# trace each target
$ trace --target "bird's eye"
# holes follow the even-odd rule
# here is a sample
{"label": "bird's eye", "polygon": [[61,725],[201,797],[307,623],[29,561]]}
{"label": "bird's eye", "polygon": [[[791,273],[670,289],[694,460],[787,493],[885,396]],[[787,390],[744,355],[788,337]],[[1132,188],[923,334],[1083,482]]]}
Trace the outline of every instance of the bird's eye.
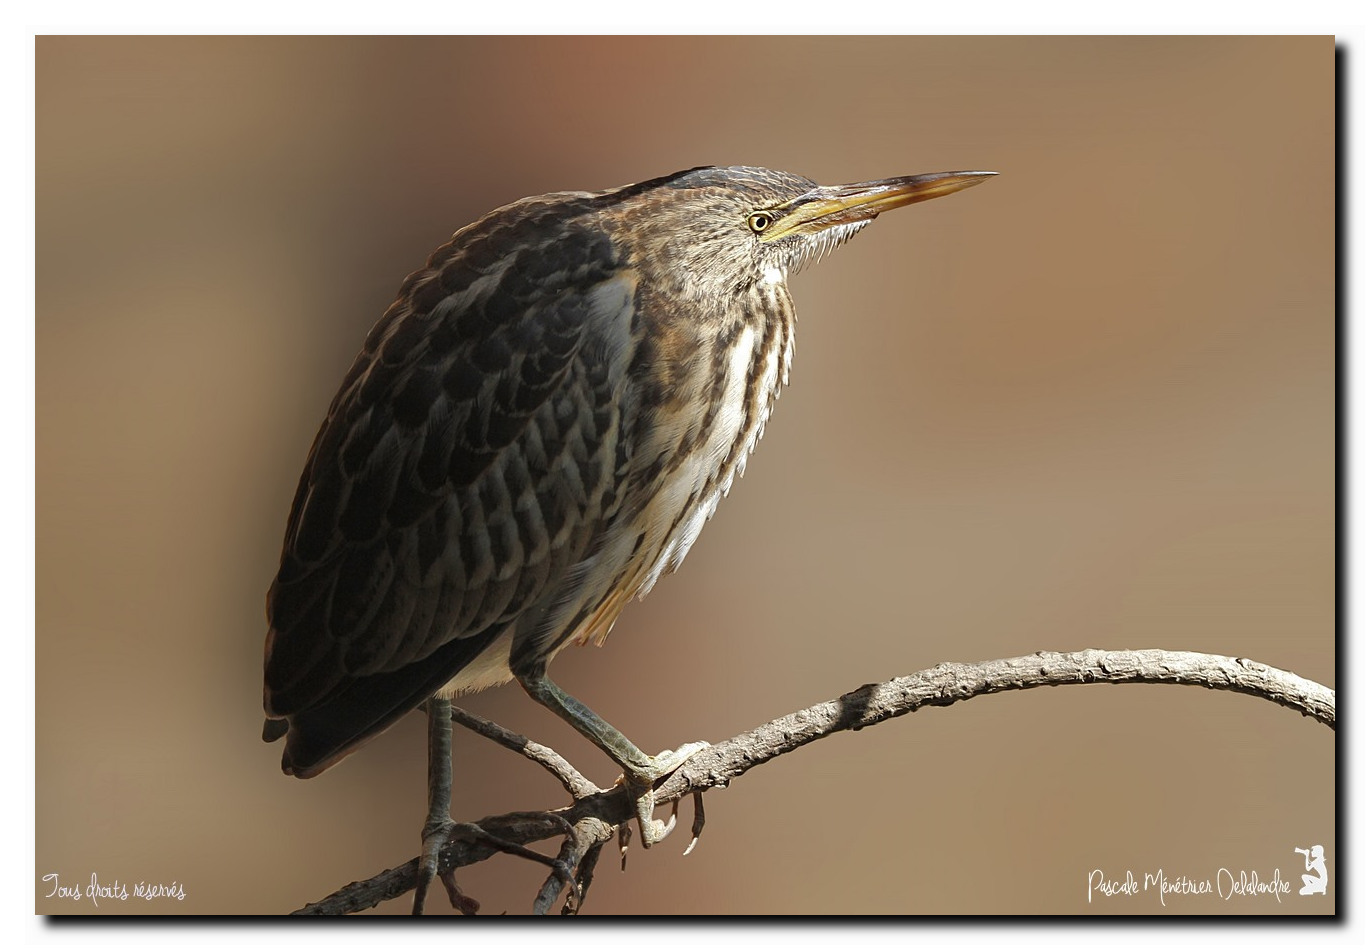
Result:
{"label": "bird's eye", "polygon": [[759,234],[765,231],[773,222],[773,218],[771,214],[766,212],[755,212],[750,215],[748,221],[749,226],[753,232]]}

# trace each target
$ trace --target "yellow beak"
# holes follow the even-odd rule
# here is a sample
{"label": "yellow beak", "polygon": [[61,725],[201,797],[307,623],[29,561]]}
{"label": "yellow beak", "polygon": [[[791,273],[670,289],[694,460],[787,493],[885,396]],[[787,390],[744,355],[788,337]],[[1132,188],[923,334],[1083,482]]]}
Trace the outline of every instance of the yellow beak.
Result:
{"label": "yellow beak", "polygon": [[882,212],[950,194],[975,185],[998,173],[990,171],[954,171],[833,186],[820,186],[774,209],[775,223],[758,236],[761,241],[767,243],[798,235],[813,235],[839,225],[873,219]]}

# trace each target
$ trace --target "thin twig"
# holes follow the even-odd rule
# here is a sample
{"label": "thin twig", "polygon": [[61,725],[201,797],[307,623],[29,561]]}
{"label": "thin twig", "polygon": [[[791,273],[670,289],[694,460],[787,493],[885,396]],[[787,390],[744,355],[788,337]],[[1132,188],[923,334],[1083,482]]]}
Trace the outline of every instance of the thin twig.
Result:
{"label": "thin twig", "polygon": [[553,775],[574,798],[581,798],[601,790],[587,779],[556,751],[460,708],[453,706],[451,710],[452,721],[476,733],[520,754],[542,766]]}
{"label": "thin twig", "polygon": [[[576,902],[573,908],[569,897],[566,905],[562,911],[563,915],[578,913],[584,901],[593,880],[594,872],[605,841],[599,841],[590,846],[580,861],[576,871]],[[611,829],[605,832],[611,834]]]}
{"label": "thin twig", "polygon": [[[593,869],[593,860],[586,857],[593,852],[596,856],[604,841],[613,834],[613,830],[597,819],[588,817],[579,821],[567,835],[558,858],[561,867],[570,870],[575,877],[570,881],[555,873],[549,876],[544,883],[534,904],[534,915],[543,915],[548,913],[564,889],[568,894],[566,906],[562,913],[574,914],[578,912]],[[590,860],[590,871],[582,873],[586,860]]]}
{"label": "thin twig", "polygon": [[[655,790],[658,804],[672,803],[684,795],[722,786],[757,766],[836,732],[867,727],[930,705],[945,706],[980,695],[1008,690],[1083,683],[1173,683],[1246,693],[1290,708],[1335,729],[1335,691],[1297,675],[1246,659],[1187,652],[1089,650],[1072,653],[1049,653],[970,664],[950,663],[881,684],[864,686],[840,697],[785,716],[697,753]],[[610,841],[635,815],[634,802],[628,787],[576,794],[574,805],[546,813],[524,812],[488,817],[475,824],[503,843],[525,844],[567,833],[567,825],[589,837],[585,853]],[[362,882],[353,883],[295,914],[338,914],[355,912],[403,894],[414,886],[417,859]],[[496,849],[480,842],[453,840],[441,852],[439,868],[466,866],[488,858]]]}
{"label": "thin twig", "polygon": [[574,833],[566,836],[556,861],[566,873],[565,879],[555,871],[545,880],[534,902],[533,914],[539,916],[547,914],[561,892],[569,884],[569,900],[574,901],[577,896],[578,884],[573,876],[584,853]]}

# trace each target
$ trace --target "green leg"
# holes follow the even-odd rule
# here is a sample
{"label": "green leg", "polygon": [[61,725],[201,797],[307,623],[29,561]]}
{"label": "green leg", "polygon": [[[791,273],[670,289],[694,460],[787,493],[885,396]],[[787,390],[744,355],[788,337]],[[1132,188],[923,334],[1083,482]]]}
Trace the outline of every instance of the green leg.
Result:
{"label": "green leg", "polygon": [[454,825],[450,817],[452,777],[451,754],[451,701],[434,697],[427,701],[429,747],[428,766],[429,788],[429,813],[423,828],[423,843],[413,906],[413,915],[421,915],[428,890],[437,873],[439,851],[446,842]]}
{"label": "green leg", "polygon": [[667,750],[656,756],[648,756],[610,724],[547,678],[543,670],[516,674],[520,683],[532,698],[557,714],[611,757],[624,771],[624,779],[636,795],[637,816],[644,848],[659,842],[674,828],[674,815],[669,824],[653,818],[655,804],[653,788],[656,782],[672,773],[690,757],[709,746],[706,742],[689,743],[676,750]]}

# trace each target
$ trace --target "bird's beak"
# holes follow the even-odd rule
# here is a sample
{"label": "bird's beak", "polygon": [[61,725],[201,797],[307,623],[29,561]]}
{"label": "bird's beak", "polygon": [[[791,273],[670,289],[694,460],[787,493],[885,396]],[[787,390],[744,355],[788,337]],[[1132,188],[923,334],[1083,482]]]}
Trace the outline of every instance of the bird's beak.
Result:
{"label": "bird's beak", "polygon": [[954,171],[833,186],[820,186],[775,209],[776,223],[758,236],[766,244],[792,236],[813,235],[843,224],[870,220],[885,211],[954,193],[980,183],[998,173],[990,171]]}

